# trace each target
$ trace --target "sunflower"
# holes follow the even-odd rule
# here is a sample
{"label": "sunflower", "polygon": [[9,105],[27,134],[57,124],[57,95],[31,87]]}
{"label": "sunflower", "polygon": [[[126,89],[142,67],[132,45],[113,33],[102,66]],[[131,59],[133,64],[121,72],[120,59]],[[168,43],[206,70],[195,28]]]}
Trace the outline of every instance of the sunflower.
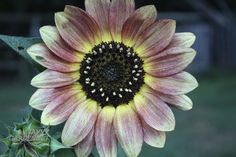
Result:
{"label": "sunflower", "polygon": [[196,39],[193,33],[175,33],[176,21],[169,19],[157,20],[157,12],[155,6],[151,5],[144,6],[135,10],[134,0],[85,0],[86,11],[73,6],[66,6],[64,11],[55,14],[55,20],[56,26],[43,26],[39,31],[44,42],[31,46],[28,50],[29,55],[37,62],[47,69],[32,79],[31,84],[39,89],[35,93],[30,100],[30,104],[34,109],[42,110],[41,122],[46,125],[56,125],[65,122],[64,128],[62,132],[62,142],[67,146],[73,146],[78,156],[87,157],[95,144],[101,157],[117,157],[117,148],[118,142],[129,157],[135,157],[139,155],[143,142],[155,147],[164,147],[167,132],[174,130],[175,126],[175,117],[169,106],[173,106],[185,110],[192,109],[192,102],[185,94],[196,88],[198,84],[195,78],[190,74],[183,71],[194,59],[196,52],[191,47]]}

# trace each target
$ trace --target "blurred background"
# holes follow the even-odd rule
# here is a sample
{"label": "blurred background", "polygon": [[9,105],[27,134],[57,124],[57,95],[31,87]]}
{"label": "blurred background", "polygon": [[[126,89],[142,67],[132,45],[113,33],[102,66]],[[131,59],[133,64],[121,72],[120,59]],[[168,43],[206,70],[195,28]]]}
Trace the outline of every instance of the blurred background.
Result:
{"label": "blurred background", "polygon": [[[177,32],[192,32],[196,34],[197,38],[194,48],[198,51],[198,55],[189,69],[197,78],[200,84],[199,88],[189,94],[195,104],[193,110],[186,112],[174,110],[176,116],[177,126],[175,131],[168,133],[166,145],[165,149],[156,149],[145,145],[140,157],[207,157],[211,156],[218,157],[236,157],[236,121],[236,87],[236,0],[199,0],[195,1],[191,0],[136,0],[136,7],[148,4],[155,4],[159,12],[159,19],[165,18],[169,18],[177,20]],[[2,42],[0,42],[0,134],[4,134],[6,125],[11,125],[15,122],[20,121],[22,116],[26,110],[29,98],[36,89],[30,87],[30,80],[35,74],[35,70],[24,60],[15,53],[7,46]],[[22,0],[18,1],[14,0],[0,0],[0,34],[19,36],[35,37],[39,35],[38,29],[44,25],[54,25],[54,12],[62,11],[66,4],[74,5],[84,8],[84,0]],[[0,147],[0,153],[4,148]]]}

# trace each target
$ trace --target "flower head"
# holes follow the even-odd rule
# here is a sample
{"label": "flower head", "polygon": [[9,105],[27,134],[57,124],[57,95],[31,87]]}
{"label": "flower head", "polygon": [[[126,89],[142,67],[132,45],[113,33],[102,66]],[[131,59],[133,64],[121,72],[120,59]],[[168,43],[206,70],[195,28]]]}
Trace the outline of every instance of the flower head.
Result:
{"label": "flower head", "polygon": [[56,26],[45,26],[40,29],[41,36],[44,42],[30,47],[28,52],[32,58],[47,69],[32,79],[32,85],[39,88],[30,100],[30,106],[43,111],[41,121],[45,125],[55,125],[66,122],[62,133],[62,142],[68,146],[74,146],[78,156],[88,156],[95,143],[101,157],[115,157],[117,153],[117,146],[119,142],[127,155],[134,157],[140,153],[143,142],[155,147],[163,147],[165,142],[165,132],[172,131],[175,126],[175,118],[169,106],[175,106],[184,110],[192,109],[192,102],[185,94],[196,88],[198,84],[194,77],[188,73],[183,71],[193,60],[196,53],[191,47],[196,37],[191,33],[175,33],[176,22],[172,20],[156,20],[157,16],[156,8],[152,5],[145,6],[135,10],[134,0],[85,0],[86,11],[73,6],[66,6],[64,11],[55,14],[55,20]]}

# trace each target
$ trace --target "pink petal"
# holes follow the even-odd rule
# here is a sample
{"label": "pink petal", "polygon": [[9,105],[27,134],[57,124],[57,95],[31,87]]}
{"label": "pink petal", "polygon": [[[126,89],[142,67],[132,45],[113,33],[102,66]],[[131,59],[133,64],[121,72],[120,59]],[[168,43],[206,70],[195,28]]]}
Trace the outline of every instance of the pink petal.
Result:
{"label": "pink petal", "polygon": [[94,136],[94,127],[87,136],[79,143],[74,147],[76,154],[79,157],[88,157],[92,151],[93,147],[95,143]]}
{"label": "pink petal", "polygon": [[137,157],[141,151],[142,146],[143,142],[143,133],[141,125],[141,123],[138,117],[131,107],[128,105],[121,105],[116,108],[116,111],[114,119],[114,130],[115,128],[117,138],[122,147],[128,156],[133,157]]}
{"label": "pink petal", "polygon": [[42,115],[41,116],[41,123],[45,125],[57,125],[62,123],[67,120],[77,106],[81,104],[86,99],[86,95],[82,92],[82,90],[77,87],[73,87],[75,88],[68,89],[64,91],[64,94],[59,96],[49,103],[43,111]]}
{"label": "pink petal", "polygon": [[176,33],[173,37],[172,41],[171,42],[169,46],[168,44],[168,48],[177,47],[184,47],[188,48],[192,46],[194,43],[196,39],[196,36],[192,33],[187,32],[185,33]]}
{"label": "pink petal", "polygon": [[36,44],[32,46],[28,49],[27,50],[28,54],[38,63],[43,66],[49,69],[62,72],[71,72],[79,70],[80,66],[78,63],[71,63],[67,62],[53,54],[47,47],[45,44],[41,43],[40,44]]}
{"label": "pink petal", "polygon": [[121,42],[121,33],[123,25],[127,19],[128,18],[130,17],[135,10],[135,4],[134,0],[112,0],[111,3],[110,9],[109,20],[110,29],[113,39],[113,40]]}
{"label": "pink petal", "polygon": [[73,112],[67,121],[64,127],[62,134],[62,142],[67,146],[73,146],[77,144],[83,140],[89,133],[94,126],[97,118],[98,112],[98,106],[96,102],[89,99],[88,99],[76,107],[78,108]]}
{"label": "pink petal", "polygon": [[55,71],[50,70],[46,70],[36,76],[31,80],[31,85],[35,86],[33,87],[44,88],[54,88],[66,86],[72,84],[78,80],[80,76],[79,72],[69,73],[62,73]]}
{"label": "pink petal", "polygon": [[157,11],[154,5],[146,5],[148,6],[144,6],[136,10],[133,15],[129,17],[124,24],[123,28],[122,29],[122,42],[126,45],[132,47],[135,43],[142,32],[152,24],[154,23],[157,17]]}
{"label": "pink petal", "polygon": [[182,72],[175,75],[167,77],[161,78],[157,78],[146,74],[145,79],[145,83],[151,87],[153,89],[161,93],[169,95],[182,95],[187,93],[197,88],[198,84],[197,80],[190,74],[186,72]]}
{"label": "pink petal", "polygon": [[70,89],[74,86],[76,86],[77,85],[73,85],[64,87],[60,88],[46,89],[39,89],[34,93],[30,99],[29,104],[29,105],[35,109],[42,110],[52,101],[61,95],[65,93],[63,92],[68,89]]}
{"label": "pink petal", "polygon": [[110,106],[106,106],[108,107],[104,107],[100,113],[97,120],[96,127],[95,137],[96,145],[98,152],[101,157],[116,157],[117,155],[117,142],[112,123],[113,123],[113,118],[115,114],[115,108]]}
{"label": "pink petal", "polygon": [[171,55],[176,55],[181,54],[186,52],[190,52],[190,53],[194,51],[195,53],[195,50],[191,48],[179,47],[170,47],[172,48],[167,48],[163,51],[153,56],[149,57],[145,59],[145,63],[151,62],[162,57],[168,56]]}
{"label": "pink petal", "polygon": [[86,10],[96,21],[102,30],[102,39],[104,42],[107,41],[111,41],[112,39],[109,28],[109,22],[108,20],[109,16],[110,0],[85,0],[85,6]]}
{"label": "pink petal", "polygon": [[35,109],[39,110],[43,110],[47,105],[47,104],[55,98],[58,96],[56,95],[54,96],[55,89],[38,89],[31,97],[29,103],[30,106]]}
{"label": "pink petal", "polygon": [[139,54],[140,57],[149,57],[154,55],[160,52],[166,48],[172,40],[174,33],[175,33],[176,23],[174,20],[161,20],[157,22],[156,22],[146,29],[139,38],[134,47],[135,51]]}
{"label": "pink petal", "polygon": [[94,37],[96,33],[91,30],[91,27],[96,27],[96,23],[94,23],[92,19],[83,11],[79,10],[76,15],[77,16],[70,16],[70,15],[63,12],[56,13],[55,16],[55,22],[60,34],[62,37],[67,43],[69,45],[76,50],[82,52],[87,53],[96,45]]}
{"label": "pink petal", "polygon": [[142,119],[142,123],[144,135],[144,140],[148,145],[159,148],[163,148],[165,144],[166,138],[166,133],[164,132],[158,131],[151,127],[144,121]]}
{"label": "pink petal", "polygon": [[154,76],[161,77],[165,77],[170,76],[174,74],[176,74],[182,71],[192,62],[196,55],[196,51],[190,48],[171,48],[173,49],[169,49],[164,52],[160,53],[161,54],[150,58],[149,60],[145,61],[144,68],[145,72],[146,72]]}
{"label": "pink petal", "polygon": [[136,96],[134,98],[134,103],[137,110],[137,111],[142,119],[149,125],[153,128],[160,131],[173,131],[175,127],[175,120],[174,115],[170,108],[169,108],[167,104],[166,104],[159,98],[151,94],[144,91],[140,91],[141,94],[136,94]]}
{"label": "pink petal", "polygon": [[61,37],[56,27],[54,26],[44,26],[40,28],[40,33],[43,40],[49,49],[56,55],[62,59],[63,59],[69,62],[80,62],[83,58],[84,54],[77,52],[70,47],[68,45]]}
{"label": "pink petal", "polygon": [[190,110],[192,109],[193,105],[192,101],[191,100],[188,96],[184,95],[176,95],[178,96],[169,95],[158,93],[158,94],[162,100],[169,104],[170,104],[180,109],[185,111]]}
{"label": "pink petal", "polygon": [[71,19],[75,19],[74,20],[79,22],[80,25],[82,25],[80,20],[84,21],[85,25],[86,23],[88,27],[86,30],[89,32],[85,32],[92,43],[93,45],[97,45],[101,43],[102,41],[101,30],[99,26],[92,16],[91,16],[83,10],[77,7],[68,5],[65,8],[64,12],[68,15],[69,15]]}

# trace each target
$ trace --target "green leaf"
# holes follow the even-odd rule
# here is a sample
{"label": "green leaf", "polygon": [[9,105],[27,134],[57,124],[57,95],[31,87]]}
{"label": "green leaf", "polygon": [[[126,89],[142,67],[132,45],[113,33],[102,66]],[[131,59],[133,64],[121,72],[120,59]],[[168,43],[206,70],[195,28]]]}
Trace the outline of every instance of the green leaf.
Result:
{"label": "green leaf", "polygon": [[16,52],[23,57],[29,62],[35,66],[39,71],[43,71],[45,68],[40,65],[34,61],[32,59],[28,54],[27,51],[28,48],[34,44],[43,42],[41,38],[33,37],[34,38],[18,37],[14,36],[0,35],[0,39],[13,49]]}
{"label": "green leaf", "polygon": [[53,154],[51,154],[47,157],[55,157],[55,155]]}
{"label": "green leaf", "polygon": [[11,143],[12,142],[8,139],[10,138],[0,138],[0,141],[7,146],[9,146]]}
{"label": "green leaf", "polygon": [[51,138],[51,147],[50,145],[51,149],[51,153],[53,153],[60,149],[64,149],[69,148],[71,147],[67,147],[61,143],[57,140],[53,138]]}
{"label": "green leaf", "polygon": [[76,154],[75,154],[73,149],[62,149],[64,150],[60,150],[56,152],[55,153],[55,157],[76,157]]}

